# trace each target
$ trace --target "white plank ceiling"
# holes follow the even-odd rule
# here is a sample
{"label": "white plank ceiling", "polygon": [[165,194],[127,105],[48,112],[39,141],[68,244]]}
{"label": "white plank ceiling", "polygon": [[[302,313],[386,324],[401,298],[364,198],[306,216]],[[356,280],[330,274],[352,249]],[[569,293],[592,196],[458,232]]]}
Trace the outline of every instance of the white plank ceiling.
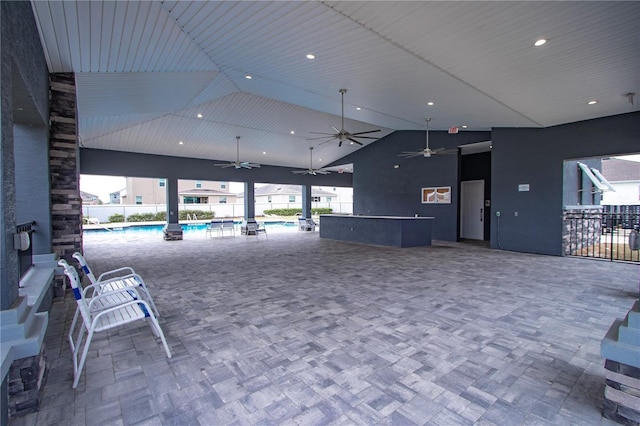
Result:
{"label": "white plank ceiling", "polygon": [[[240,135],[240,160],[272,165],[308,168],[308,148],[313,145],[315,167],[338,160],[361,146],[309,140],[318,132],[333,133],[332,126],[341,127],[340,88],[346,88],[344,129],[353,132],[382,129],[373,135],[382,137],[396,130],[424,129],[424,117],[432,117],[432,130],[467,125],[469,130],[487,130],[493,127],[543,127],[640,110],[640,99],[630,104],[627,92],[640,93],[640,2],[552,1],[548,2],[360,1],[49,1],[31,1],[50,72],[76,72],[80,137],[83,147],[231,161],[236,159],[235,136]],[[541,37],[549,40],[543,47],[532,46]],[[308,52],[317,56],[313,61],[306,58]]]}

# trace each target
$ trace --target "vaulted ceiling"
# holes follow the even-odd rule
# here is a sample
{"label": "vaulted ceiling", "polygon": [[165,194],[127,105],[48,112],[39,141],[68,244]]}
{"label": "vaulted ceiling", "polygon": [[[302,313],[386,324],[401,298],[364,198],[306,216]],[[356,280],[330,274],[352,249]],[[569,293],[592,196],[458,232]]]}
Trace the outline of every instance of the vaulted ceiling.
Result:
{"label": "vaulted ceiling", "polygon": [[[380,129],[369,136],[382,137],[396,130],[425,129],[425,117],[432,117],[431,130],[465,125],[470,130],[488,130],[494,127],[543,127],[639,110],[640,101],[626,95],[640,92],[640,2],[553,1],[549,2],[359,1],[50,1],[31,1],[50,72],[76,72],[80,139],[83,147],[231,161],[236,159],[236,136],[240,136],[240,160],[265,164],[303,168],[309,167],[309,147],[314,146],[314,167],[333,162],[361,147],[347,142],[339,148],[337,140],[324,143],[315,132],[333,133],[342,128],[340,89],[345,88],[344,129],[352,133]],[[534,47],[535,40],[546,38],[544,46]],[[375,140],[364,139],[363,147]]]}

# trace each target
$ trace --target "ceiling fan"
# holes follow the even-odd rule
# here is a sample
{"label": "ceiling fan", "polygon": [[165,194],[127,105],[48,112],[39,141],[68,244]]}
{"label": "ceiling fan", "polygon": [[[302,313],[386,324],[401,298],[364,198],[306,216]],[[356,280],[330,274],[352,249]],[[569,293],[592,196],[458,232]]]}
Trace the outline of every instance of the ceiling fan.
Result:
{"label": "ceiling fan", "polygon": [[408,158],[411,158],[421,156],[427,158],[433,155],[453,154],[457,153],[457,149],[450,149],[448,150],[444,148],[430,149],[429,146],[429,123],[433,118],[426,118],[426,148],[419,151],[405,151],[397,156]]}
{"label": "ceiling fan", "polygon": [[360,132],[350,133],[344,129],[344,95],[347,91],[347,89],[339,89],[342,101],[341,130],[338,130],[335,126],[331,126],[336,133],[331,133],[311,132],[309,133],[325,135],[320,137],[306,139],[311,140],[327,139],[327,142],[333,139],[339,139],[339,148],[344,141],[350,141],[351,143],[355,143],[359,145],[363,145],[362,142],[358,141],[357,138],[368,139],[377,139],[379,138],[368,136],[362,136],[362,135],[381,131],[380,129]]}
{"label": "ceiling fan", "polygon": [[311,175],[324,174],[329,174],[330,172],[331,171],[320,169],[313,169],[313,157],[312,155],[313,151],[313,147],[309,147],[310,153],[310,165],[309,169],[305,170],[296,170],[292,172],[295,174],[303,174],[303,175],[307,174]]}
{"label": "ceiling fan", "polygon": [[240,162],[239,157],[239,144],[240,136],[236,136],[237,154],[236,161],[228,163],[214,164],[214,166],[222,167],[223,168],[234,167],[237,169],[245,168],[248,169],[256,168],[260,168],[260,164],[245,162]]}

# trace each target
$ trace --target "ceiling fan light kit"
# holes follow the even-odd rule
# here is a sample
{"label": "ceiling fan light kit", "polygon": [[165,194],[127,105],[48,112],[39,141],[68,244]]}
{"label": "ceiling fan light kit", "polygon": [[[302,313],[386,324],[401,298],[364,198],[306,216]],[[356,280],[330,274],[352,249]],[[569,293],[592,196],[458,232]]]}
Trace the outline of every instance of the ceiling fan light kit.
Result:
{"label": "ceiling fan light kit", "polygon": [[347,89],[339,89],[339,93],[341,94],[341,103],[342,107],[341,114],[341,128],[339,131],[335,126],[331,126],[336,133],[309,132],[311,133],[325,135],[320,137],[310,138],[306,140],[313,140],[328,139],[324,142],[328,142],[336,138],[339,142],[338,146],[341,147],[344,141],[348,141],[362,146],[364,144],[357,139],[377,139],[379,138],[368,136],[361,136],[370,133],[380,132],[380,129],[352,133],[345,130],[344,127],[344,95],[347,91]]}

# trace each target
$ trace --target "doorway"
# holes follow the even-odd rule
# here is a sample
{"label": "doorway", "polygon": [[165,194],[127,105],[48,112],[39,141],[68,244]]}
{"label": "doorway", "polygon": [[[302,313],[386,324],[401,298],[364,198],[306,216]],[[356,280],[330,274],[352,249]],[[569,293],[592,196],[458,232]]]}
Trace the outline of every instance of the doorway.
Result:
{"label": "doorway", "polygon": [[460,238],[465,239],[484,240],[485,213],[484,198],[484,180],[461,181],[461,195],[460,218]]}

